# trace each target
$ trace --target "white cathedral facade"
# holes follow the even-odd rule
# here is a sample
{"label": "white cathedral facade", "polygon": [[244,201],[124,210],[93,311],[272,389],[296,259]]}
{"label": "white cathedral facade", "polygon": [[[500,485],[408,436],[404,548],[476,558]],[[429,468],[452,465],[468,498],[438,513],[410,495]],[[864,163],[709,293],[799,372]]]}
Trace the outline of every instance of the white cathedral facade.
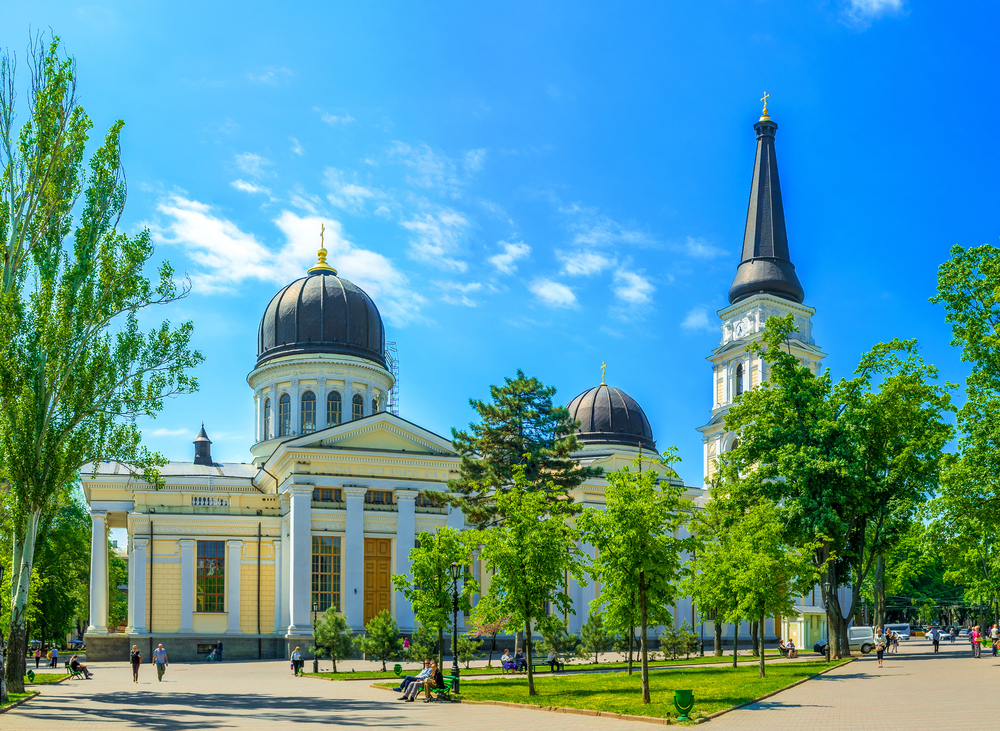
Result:
{"label": "white cathedral facade", "polygon": [[[446,491],[461,462],[449,440],[386,410],[395,380],[387,357],[385,329],[376,304],[364,291],[335,272],[321,248],[317,265],[273,296],[259,324],[257,360],[247,379],[255,406],[255,436],[249,463],[216,463],[211,456],[211,443],[203,427],[196,440],[193,460],[171,462],[161,470],[166,485],[158,491],[116,463],[104,462],[82,479],[93,522],[90,623],[85,636],[90,660],[126,658],[130,647],[165,643],[173,660],[196,660],[223,639],[227,657],[287,657],[291,646],[309,647],[315,616],[333,606],[359,631],[378,612],[388,609],[404,634],[414,631],[414,612],[402,594],[391,589],[390,575],[409,573],[409,554],[420,532],[466,525],[463,514],[428,500],[428,492]],[[720,311],[722,339],[711,355],[711,415],[702,432],[706,481],[713,476],[715,457],[731,448],[735,437],[725,431],[724,416],[736,396],[767,379],[767,365],[746,352],[770,316],[794,313],[800,332],[794,344],[796,355],[818,370],[824,355],[811,339],[811,316],[789,255],[774,149],[775,125],[765,111],[756,128],[757,151],[742,255],[726,308]],[[611,472],[656,449],[651,423],[637,401],[603,381],[569,402],[570,415],[580,422],[578,460]],[[108,627],[108,530],[123,527],[128,533],[128,619],[125,628]],[[767,635],[792,637],[800,647],[822,630],[815,622],[822,611],[810,597],[803,597],[794,617],[767,622]],[[569,631],[578,633],[597,589],[573,583],[570,588],[575,614],[569,617]],[[584,505],[603,505],[606,480],[595,477],[574,490],[571,498]],[[699,624],[698,609],[683,599],[675,609],[675,623]],[[685,495],[696,502],[709,499],[705,487],[688,486]],[[490,579],[477,564],[474,568],[484,588]]]}

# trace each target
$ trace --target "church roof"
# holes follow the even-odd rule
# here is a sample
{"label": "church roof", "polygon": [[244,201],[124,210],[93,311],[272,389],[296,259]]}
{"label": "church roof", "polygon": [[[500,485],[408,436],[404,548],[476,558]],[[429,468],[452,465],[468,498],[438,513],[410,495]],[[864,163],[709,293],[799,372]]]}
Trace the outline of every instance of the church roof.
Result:
{"label": "church roof", "polygon": [[640,405],[624,391],[603,383],[581,393],[570,402],[567,407],[571,418],[581,423],[577,431],[577,440],[585,444],[617,444],[635,447],[643,447],[656,452],[656,445],[650,424]]}
{"label": "church roof", "polygon": [[757,147],[741,261],[729,292],[729,302],[732,304],[758,293],[771,294],[802,304],[804,293],[790,258],[779,180],[774,141],[777,124],[767,115],[766,106],[764,114],[754,126],[757,134]]}

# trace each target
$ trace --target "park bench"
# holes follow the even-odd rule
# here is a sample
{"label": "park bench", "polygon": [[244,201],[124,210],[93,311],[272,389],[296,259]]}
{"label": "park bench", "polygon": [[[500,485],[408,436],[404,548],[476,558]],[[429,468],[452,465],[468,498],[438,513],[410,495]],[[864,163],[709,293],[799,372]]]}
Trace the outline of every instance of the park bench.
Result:
{"label": "park bench", "polygon": [[459,679],[454,676],[449,675],[447,676],[443,676],[444,688],[436,688],[432,689],[434,694],[433,698],[437,701],[451,701],[451,691],[455,683]]}
{"label": "park bench", "polygon": [[73,670],[70,665],[70,661],[66,661],[64,666],[67,673],[71,675],[71,679],[79,679],[84,678],[83,673],[77,670]]}
{"label": "park bench", "polygon": [[779,645],[778,649],[780,653],[782,656],[787,658],[789,655],[789,650],[788,648],[780,647]]}

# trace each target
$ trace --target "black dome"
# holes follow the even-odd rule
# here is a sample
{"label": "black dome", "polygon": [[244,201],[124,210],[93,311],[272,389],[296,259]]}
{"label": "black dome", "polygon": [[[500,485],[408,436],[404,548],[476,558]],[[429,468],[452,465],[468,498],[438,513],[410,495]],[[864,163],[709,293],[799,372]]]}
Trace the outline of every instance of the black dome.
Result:
{"label": "black dome", "polygon": [[576,434],[579,441],[589,444],[616,444],[647,448],[655,452],[656,446],[651,427],[647,418],[639,404],[627,394],[619,389],[602,384],[582,393],[573,399],[567,407],[571,418],[581,422]]}
{"label": "black dome", "polygon": [[386,367],[384,326],[376,305],[364,291],[348,280],[340,278],[331,270],[314,273],[293,282],[278,292],[268,304],[260,324],[258,339],[258,367],[271,359],[289,355],[315,353],[332,353],[359,357]]}

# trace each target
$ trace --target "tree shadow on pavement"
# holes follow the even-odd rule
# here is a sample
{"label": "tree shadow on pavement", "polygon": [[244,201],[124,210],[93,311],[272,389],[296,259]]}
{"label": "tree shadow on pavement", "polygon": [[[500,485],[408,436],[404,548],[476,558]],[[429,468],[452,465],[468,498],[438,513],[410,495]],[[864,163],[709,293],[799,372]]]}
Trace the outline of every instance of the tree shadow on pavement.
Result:
{"label": "tree shadow on pavement", "polygon": [[43,722],[51,721],[53,710],[61,711],[63,720],[90,721],[130,724],[159,731],[185,731],[246,725],[286,723],[307,723],[328,725],[373,727],[413,726],[414,720],[399,714],[392,704],[352,699],[338,699],[301,695],[286,698],[248,693],[243,695],[223,694],[214,695],[183,692],[118,691],[92,694],[83,704],[70,697],[47,697],[44,703],[24,705],[21,715]]}

